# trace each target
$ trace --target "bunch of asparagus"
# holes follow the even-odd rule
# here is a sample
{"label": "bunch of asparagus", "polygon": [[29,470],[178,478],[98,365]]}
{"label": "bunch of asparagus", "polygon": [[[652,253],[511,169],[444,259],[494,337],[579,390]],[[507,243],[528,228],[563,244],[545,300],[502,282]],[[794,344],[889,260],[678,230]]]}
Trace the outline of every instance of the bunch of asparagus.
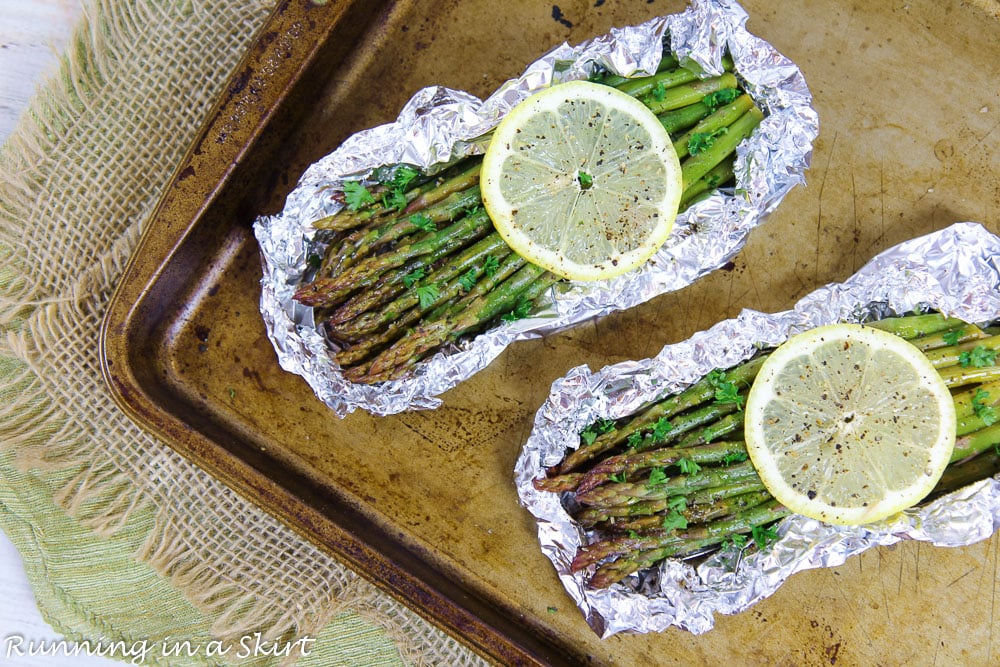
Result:
{"label": "bunch of asparagus", "polygon": [[[345,206],[337,213],[314,222],[326,252],[314,258],[315,275],[298,289],[294,299],[315,309],[316,320],[339,349],[334,358],[349,381],[372,384],[401,377],[424,358],[461,337],[493,326],[501,320],[527,316],[536,309],[536,302],[559,278],[514,254],[497,233],[483,208],[478,184],[481,157],[466,158],[433,178],[404,164],[376,170],[366,182],[346,182],[341,197]],[[764,116],[730,71],[705,80],[667,55],[656,75],[632,79],[597,74],[594,79],[641,99],[656,113],[671,136],[681,162],[683,183],[682,210],[732,179],[735,147],[754,130]]]}
{"label": "bunch of asparagus", "polygon": [[[579,549],[572,563],[573,572],[594,568],[588,584],[596,588],[604,588],[665,559],[702,556],[722,548],[736,549],[765,548],[776,536],[775,523],[791,513],[768,493],[750,462],[742,436],[743,407],[749,387],[768,354],[766,350],[730,370],[714,371],[683,391],[651,403],[633,415],[614,421],[601,419],[582,432],[579,448],[569,452],[563,461],[534,482],[536,489],[560,493],[565,507],[592,540]],[[883,319],[868,324],[906,338],[923,351],[952,390],[957,414],[957,438],[951,462],[928,500],[1000,471],[1000,337],[998,327],[982,328],[934,313]]]}

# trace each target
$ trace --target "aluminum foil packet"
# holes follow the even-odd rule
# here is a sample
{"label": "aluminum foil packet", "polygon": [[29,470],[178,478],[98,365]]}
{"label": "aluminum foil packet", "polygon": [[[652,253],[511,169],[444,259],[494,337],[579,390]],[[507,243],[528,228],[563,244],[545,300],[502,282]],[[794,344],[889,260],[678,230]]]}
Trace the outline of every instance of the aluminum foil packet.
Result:
{"label": "aluminum foil packet", "polygon": [[561,580],[594,631],[604,638],[620,632],[659,632],[673,625],[699,635],[713,628],[714,614],[736,614],[773,593],[790,575],[805,569],[836,566],[869,548],[908,539],[926,541],[939,546],[964,546],[989,538],[1000,524],[1000,478],[986,479],[881,522],[860,526],[834,526],[793,514],[777,526],[778,540],[768,549],[743,555],[722,550],[695,565],[678,560],[666,560],[657,571],[634,576],[603,590],[589,589],[583,573],[571,573],[569,567],[579,545],[587,543],[587,535],[564,510],[556,493],[537,491],[531,483],[578,445],[580,432],[598,419],[616,419],[633,413],[649,401],[681,391],[716,368],[729,368],[750,357],[762,347],[774,347],[796,333],[834,322],[862,322],[929,308],[972,323],[985,324],[1000,318],[1000,239],[976,223],[958,223],[942,231],[903,243],[880,254],[847,281],[828,285],[801,299],[792,310],[770,314],[748,310],[682,342],[666,346],[655,358],[614,364],[592,373],[585,365],[574,369],[553,384],[549,398],[536,415],[533,429],[515,465],[515,480],[521,503],[536,517],[541,548],[554,565]]}
{"label": "aluminum foil packet", "polygon": [[[485,367],[513,341],[540,336],[616,310],[629,308],[664,292],[679,289],[726,263],[743,245],[749,232],[764,220],[792,187],[803,182],[818,129],[818,119],[802,74],[794,64],[745,29],[747,13],[733,0],[694,0],[684,13],[656,18],[637,26],[618,29],[577,46],[561,45],[527,67],[522,76],[506,82],[486,100],[440,86],[419,90],[402,109],[397,121],[352,135],[335,151],[312,165],[303,175],[279,214],[259,217],[253,226],[262,252],[263,274],[260,305],[266,328],[283,369],[304,376],[319,398],[341,418],[359,407],[379,416],[441,405],[437,396]],[[367,386],[346,381],[332,357],[337,348],[315,325],[312,310],[291,299],[296,287],[310,274],[309,257],[322,252],[322,239],[310,222],[334,213],[342,206],[334,196],[345,181],[363,179],[379,167],[403,163],[434,173],[465,157],[485,151],[485,136],[513,106],[540,89],[565,81],[587,78],[600,68],[628,77],[648,76],[657,70],[666,37],[674,54],[710,75],[722,73],[722,57],[727,49],[734,58],[736,72],[767,118],[738,150],[735,187],[714,194],[679,215],[668,241],[647,265],[618,279],[556,286],[542,300],[543,305],[532,317],[498,326],[420,363],[415,371],[402,379]]]}

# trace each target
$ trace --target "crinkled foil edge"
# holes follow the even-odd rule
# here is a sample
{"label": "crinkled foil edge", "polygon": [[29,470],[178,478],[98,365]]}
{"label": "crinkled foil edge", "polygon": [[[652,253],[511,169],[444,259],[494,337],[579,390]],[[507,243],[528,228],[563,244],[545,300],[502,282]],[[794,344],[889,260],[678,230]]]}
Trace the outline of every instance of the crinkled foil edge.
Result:
{"label": "crinkled foil edge", "polygon": [[620,632],[659,632],[673,625],[699,635],[713,628],[715,614],[737,614],[774,592],[790,575],[805,569],[835,566],[875,545],[888,545],[906,539],[926,541],[941,546],[969,545],[990,537],[1000,521],[1000,480],[988,478],[889,520],[859,527],[836,527],[795,515],[779,523],[779,539],[771,549],[738,559],[732,554],[718,554],[697,567],[681,561],[668,560],[640,591],[624,582],[601,591],[587,588],[583,573],[571,574],[569,564],[586,536],[562,507],[557,494],[536,491],[531,482],[564,457],[565,450],[578,446],[580,431],[598,419],[624,417],[656,397],[682,390],[715,368],[728,368],[753,355],[761,347],[776,346],[793,334],[825,324],[846,321],[861,322],[916,310],[933,309],[970,322],[985,323],[1000,318],[1000,239],[976,223],[965,222],[901,244],[881,253],[845,282],[827,285],[803,298],[791,310],[770,314],[749,310],[678,343],[666,346],[655,358],[615,364],[594,372],[581,365],[553,383],[550,396],[536,414],[533,430],[516,462],[514,476],[521,504],[536,517],[541,548],[554,565],[561,580],[595,632],[604,638]]}
{"label": "crinkled foil edge", "polygon": [[[726,263],[743,245],[749,232],[771,212],[792,187],[803,182],[819,124],[805,80],[794,64],[744,28],[748,16],[737,3],[727,0],[695,0],[685,12],[622,28],[576,46],[560,45],[528,67],[519,78],[506,82],[484,102],[464,92],[438,87],[423,88],[406,104],[395,122],[351,135],[337,150],[310,166],[287,199],[281,214],[259,217],[253,225],[261,249],[263,270],[260,310],[282,369],[304,376],[319,398],[341,418],[359,407],[379,416],[440,405],[437,396],[485,367],[512,342],[543,335],[616,310],[629,308],[667,291],[679,289]],[[434,172],[461,158],[484,151],[483,136],[516,104],[534,92],[558,82],[586,78],[599,66],[628,77],[656,72],[664,34],[669,34],[673,51],[711,73],[722,72],[721,59],[727,48],[733,53],[737,72],[768,117],[737,153],[737,187],[702,201],[679,216],[668,242],[644,268],[616,279],[550,289],[543,309],[530,319],[504,324],[422,362],[411,376],[371,386],[347,382],[333,359],[334,349],[315,326],[311,310],[291,299],[318,247],[311,221],[333,214],[340,206],[331,195],[344,181],[363,177],[379,166],[406,163]]]}

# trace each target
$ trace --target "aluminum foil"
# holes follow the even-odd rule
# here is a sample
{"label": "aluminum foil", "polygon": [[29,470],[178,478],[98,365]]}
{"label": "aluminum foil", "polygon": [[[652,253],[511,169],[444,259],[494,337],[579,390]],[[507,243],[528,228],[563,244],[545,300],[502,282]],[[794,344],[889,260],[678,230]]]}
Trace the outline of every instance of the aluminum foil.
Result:
{"label": "aluminum foil", "polygon": [[[484,100],[460,91],[435,86],[421,90],[405,105],[396,121],[355,134],[305,172],[279,215],[258,217],[254,225],[263,260],[261,313],[283,369],[302,375],[322,401],[341,417],[358,408],[382,415],[439,406],[437,396],[488,365],[510,342],[546,334],[616,310],[628,308],[668,291],[679,289],[726,263],[742,247],[749,232],[764,220],[792,187],[803,182],[819,124],[805,80],[794,64],[745,29],[747,14],[732,0],[694,0],[686,12],[654,19],[634,27],[622,28],[576,46],[561,44]],[[673,232],[658,254],[642,268],[617,279],[552,288],[534,317],[499,326],[421,363],[409,377],[376,385],[354,384],[344,379],[332,357],[337,348],[316,328],[311,310],[291,299],[296,287],[309,272],[309,257],[322,251],[322,244],[310,222],[336,212],[341,206],[333,196],[345,180],[362,179],[381,166],[405,163],[434,172],[485,149],[485,136],[513,106],[534,92],[559,82],[587,78],[600,66],[623,76],[643,76],[656,72],[666,34],[674,53],[712,74],[722,72],[721,56],[728,48],[748,91],[767,115],[752,137],[739,148],[736,165],[737,186],[702,201],[677,217]]]}
{"label": "aluminum foil", "polygon": [[792,310],[771,314],[748,310],[682,342],[667,346],[654,358],[615,364],[592,373],[586,366],[577,367],[553,384],[549,398],[537,413],[532,431],[515,465],[515,479],[521,503],[536,517],[541,547],[594,631],[604,638],[619,632],[656,632],[673,625],[697,634],[713,628],[714,615],[739,613],[774,592],[789,577],[800,570],[841,565],[851,556],[877,545],[889,545],[904,539],[927,541],[940,546],[964,546],[990,537],[1000,523],[1000,481],[996,478],[983,480],[891,519],[858,527],[832,526],[796,515],[783,519],[777,530],[780,537],[771,549],[742,556],[720,551],[697,566],[669,559],[656,572],[636,575],[603,591],[587,588],[583,573],[571,574],[568,564],[587,537],[561,506],[558,494],[536,491],[531,483],[564,458],[565,450],[578,446],[580,432],[597,419],[627,416],[649,401],[682,390],[716,368],[728,368],[752,356],[761,347],[776,346],[792,335],[825,324],[847,321],[859,322],[931,308],[979,325],[1000,318],[1000,239],[974,223],[959,223],[939,232],[907,242],[881,253],[847,281],[826,286],[801,299]]}

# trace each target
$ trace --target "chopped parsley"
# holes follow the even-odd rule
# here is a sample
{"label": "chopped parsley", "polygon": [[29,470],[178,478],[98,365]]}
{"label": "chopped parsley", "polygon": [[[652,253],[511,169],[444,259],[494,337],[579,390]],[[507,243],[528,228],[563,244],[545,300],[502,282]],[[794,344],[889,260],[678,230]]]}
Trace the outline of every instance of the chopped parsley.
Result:
{"label": "chopped parsley", "polygon": [[670,432],[674,427],[666,417],[660,417],[653,425],[651,433],[651,438],[657,442],[662,441]]}
{"label": "chopped parsley", "polygon": [[343,184],[344,199],[345,203],[350,211],[355,211],[368,204],[374,203],[374,198],[365,186],[359,181],[348,181]]}
{"label": "chopped parsley", "polygon": [[418,213],[410,216],[407,220],[420,231],[431,232],[436,231],[436,223],[429,217],[423,214]]}
{"label": "chopped parsley", "polygon": [[651,92],[651,95],[654,100],[658,102],[661,102],[665,99],[666,89],[662,81],[658,81],[655,86]]}
{"label": "chopped parsley", "polygon": [[946,345],[951,346],[957,345],[960,341],[961,335],[961,330],[955,330],[953,331],[945,332],[942,336],[942,340]]}
{"label": "chopped parsley", "polygon": [[744,451],[737,452],[732,452],[724,456],[722,460],[722,465],[728,466],[733,463],[737,463],[745,461],[748,459],[748,454]]}
{"label": "chopped parsley", "polygon": [[528,317],[533,306],[532,301],[525,299],[520,299],[513,309],[501,317],[502,321],[507,322],[511,322]]}
{"label": "chopped parsley", "polygon": [[990,397],[990,393],[981,388],[977,390],[972,399],[972,406],[975,413],[983,422],[985,426],[990,426],[1000,421],[1000,416],[992,405],[988,404]]}
{"label": "chopped parsley", "polygon": [[385,208],[391,210],[401,210],[406,206],[407,202],[406,197],[404,192],[399,190],[389,190],[382,195],[382,203]]}
{"label": "chopped parsley", "polygon": [[705,151],[713,146],[717,137],[728,132],[728,127],[723,127],[712,133],[697,132],[692,134],[688,141],[688,152],[692,155],[696,155]]}
{"label": "chopped parsley", "polygon": [[585,190],[590,188],[593,184],[593,177],[589,174],[581,170],[578,173],[577,177],[580,187]]}
{"label": "chopped parsley", "polygon": [[689,526],[687,520],[682,513],[676,510],[672,510],[665,515],[663,520],[662,525],[665,530],[670,531],[681,529],[685,529]]}
{"label": "chopped parsley", "polygon": [[610,432],[615,430],[615,424],[614,420],[602,418],[596,421],[594,425],[598,432],[602,434]]}
{"label": "chopped parsley", "polygon": [[405,190],[416,177],[419,176],[419,171],[406,165],[400,165],[394,172],[390,180],[385,183],[388,187],[398,190]]}
{"label": "chopped parsley", "polygon": [[624,471],[616,474],[609,474],[608,478],[610,482],[618,483],[622,483],[626,482],[626,474]]}
{"label": "chopped parsley", "polygon": [[426,276],[426,272],[423,267],[419,267],[403,276],[402,280],[405,287],[409,289],[413,287],[413,285]]}
{"label": "chopped parsley", "polygon": [[638,432],[634,432],[628,436],[627,441],[627,446],[631,448],[636,448],[642,443],[643,437],[642,433]]}
{"label": "chopped parsley", "polygon": [[720,107],[732,103],[740,94],[738,90],[734,88],[729,88],[713,92],[703,98],[703,103],[707,105],[712,111]]}
{"label": "chopped parsley", "polygon": [[475,285],[478,279],[478,273],[477,269],[473,267],[458,278],[459,284],[465,292],[471,291]]}
{"label": "chopped parsley", "polygon": [[416,293],[418,297],[420,307],[424,309],[428,308],[434,304],[440,297],[440,291],[438,286],[433,283],[420,286],[416,288]]}
{"label": "chopped parsley", "polygon": [[491,277],[495,276],[499,268],[499,260],[496,256],[490,255],[484,260],[483,269],[483,274],[487,277]]}
{"label": "chopped parsley", "polygon": [[682,458],[677,461],[677,465],[681,472],[686,475],[690,475],[695,474],[701,470],[701,466],[694,461],[686,458]]}
{"label": "chopped parsley", "polygon": [[655,467],[650,469],[650,473],[646,484],[647,488],[653,488],[665,484],[668,478],[663,467]]}
{"label": "chopped parsley", "polygon": [[980,345],[971,350],[963,351],[960,355],[959,362],[962,367],[974,367],[978,368],[992,366],[996,364],[997,350]]}
{"label": "chopped parsley", "polygon": [[722,546],[723,549],[732,548],[741,549],[745,548],[749,540],[748,536],[744,534],[736,534],[723,541]]}
{"label": "chopped parsley", "polygon": [[756,526],[751,530],[751,535],[753,540],[759,549],[764,549],[776,540],[778,537],[776,530],[772,527]]}
{"label": "chopped parsley", "polygon": [[739,390],[736,384],[727,380],[725,372],[720,370],[713,370],[706,376],[711,386],[715,388],[714,394],[715,404],[735,404],[738,410],[742,410],[743,406],[744,397],[739,394]]}
{"label": "chopped parsley", "polygon": [[687,146],[689,154],[696,155],[711,147],[714,143],[714,137],[713,133],[696,132],[689,137]]}

